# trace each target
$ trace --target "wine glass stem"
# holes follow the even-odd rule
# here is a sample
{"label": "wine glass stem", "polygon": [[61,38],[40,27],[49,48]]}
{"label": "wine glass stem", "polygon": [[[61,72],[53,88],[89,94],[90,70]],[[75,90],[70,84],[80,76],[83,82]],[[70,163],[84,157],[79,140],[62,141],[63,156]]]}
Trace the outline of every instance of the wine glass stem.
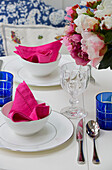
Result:
{"label": "wine glass stem", "polygon": [[71,97],[69,101],[71,105],[70,109],[74,111],[73,112],[77,109],[77,104],[78,106],[79,100],[78,101],[77,97]]}

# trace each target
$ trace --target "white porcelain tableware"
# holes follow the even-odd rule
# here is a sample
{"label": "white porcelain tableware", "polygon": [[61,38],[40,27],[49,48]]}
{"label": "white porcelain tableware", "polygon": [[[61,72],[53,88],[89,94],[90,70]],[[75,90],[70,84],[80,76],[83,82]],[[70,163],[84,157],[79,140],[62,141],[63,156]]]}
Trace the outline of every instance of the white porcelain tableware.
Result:
{"label": "white porcelain tableware", "polygon": [[31,75],[36,76],[41,76],[39,77],[44,76],[46,76],[50,74],[55,70],[56,70],[57,66],[58,67],[60,60],[61,56],[59,53],[57,60],[53,62],[45,63],[38,63],[30,62],[26,60],[24,60],[24,59],[20,57],[20,60],[24,68],[25,69],[27,69],[25,70],[31,74]]}
{"label": "white porcelain tableware", "polygon": [[19,57],[18,57],[15,55],[13,55],[9,57],[11,59],[8,61],[3,63],[3,70],[8,70],[12,73],[14,74],[14,82],[15,80],[18,84],[19,83],[23,82],[23,79],[28,85],[35,86],[39,86],[43,87],[56,86],[60,85],[60,68],[62,64],[63,66],[63,64],[68,62],[75,61],[69,56],[71,55],[62,55],[61,53],[61,58],[58,66],[56,70],[51,74],[47,76],[40,76],[42,77],[37,76],[33,76],[26,71],[22,65],[20,61]]}
{"label": "white porcelain tableware", "polygon": [[[19,122],[14,122],[9,118],[8,117],[9,112],[11,109],[13,102],[14,101],[12,101],[8,103],[3,106],[1,110],[3,116],[8,126],[16,133],[20,135],[27,136],[32,135],[40,131],[45,125],[46,124],[51,113],[51,106],[50,108],[49,115],[44,118],[37,120],[33,121]],[[38,101],[38,103],[43,103],[39,101]]]}
{"label": "white porcelain tableware", "polygon": [[42,151],[51,149],[59,146],[63,144],[67,141],[73,136],[74,132],[74,127],[71,121],[61,114],[55,111],[52,111],[52,113],[48,121],[42,130],[35,134],[30,136],[21,136],[14,133],[12,129],[8,127],[7,123],[5,122],[1,124],[0,125],[0,148],[3,148],[15,151],[28,152]]}
{"label": "white porcelain tableware", "polygon": [[58,67],[53,73],[48,76],[39,77],[37,76],[33,76],[27,72],[21,64],[19,58],[13,58],[15,59],[11,60],[3,66],[3,70],[10,70],[10,73],[11,71],[14,75],[14,80],[19,83],[23,82],[23,79],[28,85],[37,86],[45,87],[48,86],[53,86],[60,85],[60,70],[58,65]]}

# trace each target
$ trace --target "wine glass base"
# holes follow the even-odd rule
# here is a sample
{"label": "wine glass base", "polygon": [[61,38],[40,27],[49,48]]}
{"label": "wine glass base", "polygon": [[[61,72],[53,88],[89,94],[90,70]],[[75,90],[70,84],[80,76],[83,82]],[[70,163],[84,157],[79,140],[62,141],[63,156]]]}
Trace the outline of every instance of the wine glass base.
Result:
{"label": "wine glass base", "polygon": [[66,108],[61,109],[60,113],[64,115],[65,116],[70,119],[74,119],[83,118],[87,116],[87,112],[85,112],[85,110],[81,108],[78,108],[72,109],[69,107],[64,107]]}

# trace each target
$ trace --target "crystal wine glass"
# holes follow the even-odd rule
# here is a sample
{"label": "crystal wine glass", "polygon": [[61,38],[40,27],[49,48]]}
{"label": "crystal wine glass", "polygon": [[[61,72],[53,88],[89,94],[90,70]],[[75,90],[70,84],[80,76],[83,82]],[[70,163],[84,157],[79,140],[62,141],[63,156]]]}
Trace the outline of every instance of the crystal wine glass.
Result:
{"label": "crystal wine glass", "polygon": [[78,107],[79,99],[78,101],[78,96],[83,93],[87,86],[89,78],[89,67],[87,66],[81,66],[77,65],[73,62],[72,62],[65,64],[61,66],[61,73],[60,77],[61,83],[62,88],[66,91],[71,95],[71,97],[69,101],[71,105],[71,106],[66,107],[61,110],[61,113],[68,117],[69,118],[81,118],[86,116],[86,114],[83,108]]}

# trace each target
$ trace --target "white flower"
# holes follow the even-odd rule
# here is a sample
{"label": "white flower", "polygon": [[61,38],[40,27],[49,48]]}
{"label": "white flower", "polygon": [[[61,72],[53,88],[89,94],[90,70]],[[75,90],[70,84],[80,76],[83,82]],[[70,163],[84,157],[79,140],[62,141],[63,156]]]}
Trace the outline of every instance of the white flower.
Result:
{"label": "white flower", "polygon": [[97,11],[95,11],[95,17],[101,18],[105,16],[106,15],[112,15],[112,0],[104,0],[104,2],[103,2],[99,5],[97,7]]}
{"label": "white flower", "polygon": [[77,8],[76,11],[78,15],[78,16],[84,13],[86,13],[87,8],[86,10],[86,8],[82,8],[82,9]]}
{"label": "white flower", "polygon": [[100,26],[102,30],[104,28],[101,26],[105,25],[107,29],[112,29],[112,15],[110,16],[105,16],[103,21],[102,19]]}
{"label": "white flower", "polygon": [[84,30],[87,30],[88,28],[93,29],[94,25],[98,23],[98,19],[97,21],[94,17],[91,17],[87,15],[82,14],[80,15],[79,15],[77,19],[74,20],[74,23],[78,26],[76,28],[76,32],[80,33]]}
{"label": "white flower", "polygon": [[104,0],[103,4],[104,8],[106,7],[107,8],[111,6],[112,4],[112,0]]}
{"label": "white flower", "polygon": [[95,17],[101,18],[105,16],[106,15],[111,15],[112,13],[112,7],[108,7],[110,8],[103,8],[105,9],[95,11]]}
{"label": "white flower", "polygon": [[101,4],[97,6],[97,10],[103,10],[104,6],[103,8],[103,3],[101,3]]}
{"label": "white flower", "polygon": [[92,2],[90,3],[97,2],[97,0],[82,0],[80,4],[81,5],[86,6],[87,2]]}

